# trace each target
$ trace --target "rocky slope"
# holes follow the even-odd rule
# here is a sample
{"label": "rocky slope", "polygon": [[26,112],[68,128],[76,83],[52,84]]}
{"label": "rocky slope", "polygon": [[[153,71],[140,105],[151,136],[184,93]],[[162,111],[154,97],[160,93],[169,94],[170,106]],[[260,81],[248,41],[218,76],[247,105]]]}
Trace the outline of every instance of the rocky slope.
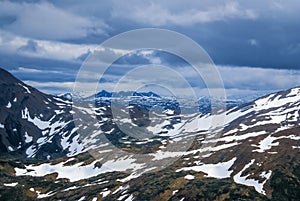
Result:
{"label": "rocky slope", "polygon": [[9,153],[15,155],[15,157],[44,158],[54,158],[77,152],[72,148],[80,142],[75,137],[77,133],[74,126],[72,114],[71,115],[72,107],[71,103],[69,100],[44,94],[20,81],[4,70],[0,68],[0,137],[0,148],[1,156]]}

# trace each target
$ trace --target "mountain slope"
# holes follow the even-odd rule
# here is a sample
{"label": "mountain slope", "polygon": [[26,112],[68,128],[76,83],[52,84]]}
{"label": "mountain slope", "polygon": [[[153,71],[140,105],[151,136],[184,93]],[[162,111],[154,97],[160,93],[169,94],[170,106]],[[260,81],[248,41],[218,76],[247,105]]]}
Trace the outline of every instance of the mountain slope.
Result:
{"label": "mountain slope", "polygon": [[71,112],[72,108],[71,102],[66,99],[56,97],[44,94],[20,81],[4,70],[0,68],[0,87],[1,91],[0,96],[0,150],[1,154],[8,153],[20,154],[20,158],[25,152],[27,157],[44,158],[64,156],[73,151],[69,146],[76,134],[73,129],[75,128],[74,125]]}

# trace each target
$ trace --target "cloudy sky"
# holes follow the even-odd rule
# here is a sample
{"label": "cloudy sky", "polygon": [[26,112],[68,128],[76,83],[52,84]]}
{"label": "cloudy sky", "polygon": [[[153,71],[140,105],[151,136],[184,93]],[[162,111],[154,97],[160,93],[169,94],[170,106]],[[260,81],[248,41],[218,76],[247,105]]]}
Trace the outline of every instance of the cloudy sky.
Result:
{"label": "cloudy sky", "polygon": [[[201,45],[210,56],[219,70],[228,94],[239,94],[262,93],[284,89],[300,85],[300,27],[299,23],[300,15],[300,2],[296,0],[238,1],[202,0],[144,1],[136,0],[118,1],[114,0],[108,1],[81,0],[47,1],[30,0],[26,1],[13,0],[9,1],[0,0],[0,66],[9,71],[19,78],[47,93],[58,93],[71,91],[76,77],[77,73],[86,57],[100,44],[106,40],[123,32],[141,28],[161,28],[175,31],[187,36]],[[124,64],[128,65],[139,61],[143,64],[157,63],[174,65],[181,62],[175,58],[163,59],[159,53],[139,55],[133,59],[124,59],[119,61],[119,71]]]}

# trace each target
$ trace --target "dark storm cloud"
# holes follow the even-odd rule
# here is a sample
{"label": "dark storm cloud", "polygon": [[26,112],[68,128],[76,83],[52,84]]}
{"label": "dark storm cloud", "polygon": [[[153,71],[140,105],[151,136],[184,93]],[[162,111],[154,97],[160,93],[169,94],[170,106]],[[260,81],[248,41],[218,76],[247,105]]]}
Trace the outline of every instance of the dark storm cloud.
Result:
{"label": "dark storm cloud", "polygon": [[300,3],[293,1],[253,1],[249,2],[243,1],[185,1],[151,1],[146,2],[133,0],[125,1],[96,2],[91,0],[85,1],[71,1],[0,1],[0,30],[16,35],[24,36],[30,39],[57,40],[78,43],[89,43],[98,44],[113,35],[136,28],[151,27],[167,28],[188,35],[205,48],[217,64],[277,68],[299,68],[300,59],[299,55],[300,51],[300,28],[298,24]]}
{"label": "dark storm cloud", "polygon": [[38,39],[48,39],[52,40],[59,39],[64,39],[81,38],[85,37],[90,34],[103,34],[105,28],[108,26],[100,20],[102,19],[98,19],[94,21],[90,18],[79,16],[70,12],[67,12],[62,9],[57,7],[50,3],[45,2],[31,3],[2,1],[0,2],[1,24],[2,29],[16,34],[28,37],[32,37]]}

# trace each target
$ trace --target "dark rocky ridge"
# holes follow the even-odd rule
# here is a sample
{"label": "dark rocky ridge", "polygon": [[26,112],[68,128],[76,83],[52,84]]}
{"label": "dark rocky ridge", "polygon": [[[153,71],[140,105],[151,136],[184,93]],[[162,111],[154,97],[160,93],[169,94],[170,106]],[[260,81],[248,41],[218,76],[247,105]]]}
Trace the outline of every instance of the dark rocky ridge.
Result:
{"label": "dark rocky ridge", "polygon": [[[74,128],[74,124],[72,122],[72,116],[70,113],[72,105],[62,98],[59,99],[53,96],[45,94],[39,91],[17,79],[8,72],[0,68],[0,122],[3,128],[0,128],[0,151],[2,156],[8,152],[19,155],[19,157],[26,157],[25,152],[31,145],[36,151],[33,157],[40,158],[65,156],[67,153],[60,144],[61,140],[61,134],[64,132],[68,132]],[[50,133],[50,128],[41,129],[31,121],[27,119],[35,119],[41,122],[49,122],[49,124],[59,121],[71,122],[63,128],[56,128],[60,132]],[[42,137],[49,138],[49,141],[40,146],[38,145],[37,140]],[[32,141],[26,140],[26,136],[32,139]],[[60,111],[58,116],[56,111]]]}

